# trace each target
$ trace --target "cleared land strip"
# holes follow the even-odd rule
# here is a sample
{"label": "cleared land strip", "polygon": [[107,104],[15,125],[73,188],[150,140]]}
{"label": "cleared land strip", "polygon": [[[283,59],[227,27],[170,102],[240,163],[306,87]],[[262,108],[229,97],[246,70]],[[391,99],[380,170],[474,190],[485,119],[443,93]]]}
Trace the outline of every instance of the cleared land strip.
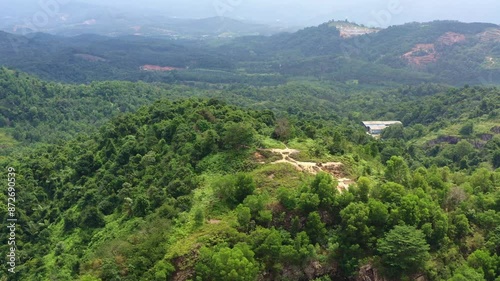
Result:
{"label": "cleared land strip", "polygon": [[341,192],[348,189],[349,185],[355,182],[351,179],[347,178],[343,173],[341,168],[344,164],[340,162],[329,162],[323,163],[307,162],[297,161],[290,156],[295,153],[299,153],[300,151],[295,149],[291,149],[287,147],[286,149],[264,149],[266,150],[281,155],[282,159],[273,162],[270,164],[288,163],[294,166],[298,170],[303,172],[307,172],[315,175],[319,172],[323,171],[328,173],[335,177],[338,182],[337,189]]}

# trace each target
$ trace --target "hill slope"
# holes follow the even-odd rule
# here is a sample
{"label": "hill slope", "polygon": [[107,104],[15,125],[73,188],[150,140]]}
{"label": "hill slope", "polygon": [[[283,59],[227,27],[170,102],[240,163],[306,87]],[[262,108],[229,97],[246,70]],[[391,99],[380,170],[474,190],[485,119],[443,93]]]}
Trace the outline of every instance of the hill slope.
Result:
{"label": "hill slope", "polygon": [[[445,21],[414,23],[391,27],[377,32],[372,32],[367,28],[344,22],[331,22],[315,27],[307,28],[294,33],[283,33],[267,37],[257,36],[237,38],[231,41],[194,41],[157,39],[139,36],[129,36],[114,38],[84,35],[71,38],[39,34],[23,37],[0,33],[0,64],[36,74],[46,79],[70,82],[84,82],[113,79],[138,81],[188,82],[268,84],[279,84],[285,81],[305,78],[345,82],[353,82],[372,85],[417,84],[423,82],[437,82],[456,85],[471,84],[497,84],[500,80],[500,52],[498,48],[500,37],[500,28],[492,24],[469,24]],[[366,30],[346,37],[346,29],[351,30]],[[213,18],[205,24],[211,27]]]}
{"label": "hill slope", "polygon": [[[474,84],[496,84],[500,80],[499,71],[496,63],[498,59],[499,26],[493,24],[473,23],[469,24],[449,21],[436,21],[427,23],[412,23],[399,26],[393,26],[377,32],[351,37],[341,36],[342,22],[332,22],[309,28],[290,34],[277,35],[267,38],[259,37],[238,38],[232,43],[224,47],[228,52],[239,51],[232,56],[236,59],[241,57],[240,66],[253,71],[274,71],[285,75],[302,76],[314,75],[327,79],[342,81],[354,79],[370,84],[380,81],[395,81],[401,83],[411,83],[415,81],[432,81],[453,84],[469,83]],[[254,61],[262,61],[259,65]],[[368,80],[372,77],[377,77],[373,80]],[[359,29],[365,28],[358,25]]]}
{"label": "hill slope", "polygon": [[[80,85],[45,82],[22,73],[2,68],[0,72],[0,143],[2,150],[0,165],[5,172],[10,166],[16,173],[1,173],[2,180],[16,179],[16,215],[17,275],[8,275],[9,280],[278,280],[363,280],[375,274],[399,280],[422,275],[428,280],[461,280],[464,275],[481,280],[495,280],[498,276],[498,226],[500,222],[500,110],[499,89],[476,86],[457,88],[429,84],[393,89],[307,82],[293,82],[271,87],[252,87],[237,85],[198,88],[194,87],[112,81]],[[360,121],[371,119],[401,120],[406,127],[394,126],[385,130],[380,141],[367,135]],[[9,253],[9,229],[0,230],[0,252]],[[16,146],[5,131],[33,145],[4,151],[4,146]],[[0,193],[0,217],[5,221],[8,214],[6,193]],[[8,264],[3,263],[1,272],[7,274]]]}

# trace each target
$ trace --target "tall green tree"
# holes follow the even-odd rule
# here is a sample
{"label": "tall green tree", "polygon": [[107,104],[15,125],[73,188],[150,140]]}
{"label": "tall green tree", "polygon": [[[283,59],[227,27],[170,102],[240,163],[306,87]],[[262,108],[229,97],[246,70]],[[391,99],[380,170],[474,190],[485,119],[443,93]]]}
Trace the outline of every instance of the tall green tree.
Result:
{"label": "tall green tree", "polygon": [[471,136],[474,132],[474,124],[471,120],[470,122],[468,122],[461,127],[460,131],[459,131],[461,135],[466,136]]}
{"label": "tall green tree", "polygon": [[454,273],[452,277],[447,280],[448,281],[485,281],[484,274],[481,273],[466,265],[459,267]]}
{"label": "tall green tree", "polygon": [[323,243],[325,240],[327,231],[325,227],[325,223],[322,222],[321,219],[320,215],[316,212],[312,212],[308,215],[306,225],[306,232],[310,238],[313,243]]}
{"label": "tall green tree", "polygon": [[500,168],[500,149],[496,149],[498,150],[495,150],[492,156],[492,164],[495,169],[498,168]]}
{"label": "tall green tree", "polygon": [[377,242],[377,250],[380,255],[380,261],[384,268],[384,270],[388,276],[398,278],[404,276],[408,276],[417,272],[423,270],[425,263],[430,259],[429,251],[430,247],[425,240],[425,236],[422,231],[418,230],[414,226],[400,225],[396,226]]}
{"label": "tall green tree", "polygon": [[216,249],[202,248],[200,251],[200,257],[196,267],[196,280],[205,281],[213,281],[217,280],[224,281],[256,281],[259,270],[259,264],[255,261],[253,252],[247,244],[240,243],[231,248],[226,246]]}
{"label": "tall green tree", "polygon": [[325,208],[332,208],[335,203],[335,197],[338,192],[337,187],[337,182],[333,179],[331,175],[323,172],[319,172],[316,176],[314,180],[311,185],[311,191],[316,194],[317,194],[320,200],[320,207]]}
{"label": "tall green tree", "polygon": [[366,245],[371,235],[370,229],[368,225],[370,218],[370,211],[369,207],[365,204],[360,202],[353,202],[343,209],[340,213],[342,221],[342,236],[345,237],[344,241],[348,243],[354,243],[362,245]]}
{"label": "tall green tree", "polygon": [[390,160],[387,161],[387,166],[385,175],[387,180],[393,182],[406,186],[408,186],[410,181],[410,175],[408,166],[404,158],[397,156],[392,156]]}
{"label": "tall green tree", "polygon": [[233,123],[233,122],[225,125],[224,130],[223,136],[221,140],[224,146],[228,148],[235,149],[240,149],[251,146],[255,140],[255,131],[251,125],[251,124],[245,122]]}
{"label": "tall green tree", "polygon": [[467,264],[471,267],[477,270],[482,273],[487,281],[492,281],[497,280],[496,278],[500,276],[499,265],[500,267],[500,262],[499,258],[496,254],[490,255],[487,251],[483,250],[475,250],[467,259]]}

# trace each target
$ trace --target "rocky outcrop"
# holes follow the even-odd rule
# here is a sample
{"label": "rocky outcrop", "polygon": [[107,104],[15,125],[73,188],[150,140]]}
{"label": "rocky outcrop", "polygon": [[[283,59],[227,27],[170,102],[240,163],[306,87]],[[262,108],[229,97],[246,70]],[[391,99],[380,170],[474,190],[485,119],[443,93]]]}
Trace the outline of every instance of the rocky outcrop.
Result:
{"label": "rocky outcrop", "polygon": [[451,136],[441,136],[437,138],[428,142],[427,145],[432,146],[442,143],[455,144],[456,144],[461,140],[459,137]]}
{"label": "rocky outcrop", "polygon": [[[286,266],[283,268],[282,275],[284,280],[302,280],[306,279],[309,280],[313,280],[319,277],[324,276],[329,276],[331,277],[336,276],[337,272],[338,265],[334,263],[323,263],[323,264],[318,261],[312,261],[304,268],[296,266]],[[336,280],[335,278],[331,280]]]}
{"label": "rocky outcrop", "polygon": [[484,141],[488,141],[492,139],[493,139],[493,134],[478,134],[477,136],[480,140]]}
{"label": "rocky outcrop", "polygon": [[491,128],[490,132],[491,130],[491,132],[496,134],[500,134],[500,126],[496,126],[492,128]]}
{"label": "rocky outcrop", "polygon": [[[386,278],[381,275],[379,271],[370,264],[367,265],[363,266],[362,266],[359,271],[358,275],[355,280],[356,281],[394,281],[396,280],[391,280]],[[428,281],[428,280],[425,275],[422,274],[418,274],[414,276],[409,280],[418,281]]]}
{"label": "rocky outcrop", "polygon": [[372,265],[368,264],[369,265],[362,266],[359,271],[359,273],[355,281],[388,281],[388,280],[381,276],[376,268],[375,269]]}

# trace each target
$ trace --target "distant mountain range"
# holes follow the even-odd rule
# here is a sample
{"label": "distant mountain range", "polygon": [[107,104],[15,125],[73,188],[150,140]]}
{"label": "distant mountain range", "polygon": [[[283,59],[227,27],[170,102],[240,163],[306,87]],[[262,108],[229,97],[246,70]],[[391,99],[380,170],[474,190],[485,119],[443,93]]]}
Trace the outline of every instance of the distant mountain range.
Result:
{"label": "distant mountain range", "polygon": [[232,37],[250,35],[269,35],[284,31],[294,31],[294,29],[284,28],[220,17],[216,17],[201,19],[190,19],[176,18],[155,14],[128,13],[113,9],[79,2],[75,2],[60,6],[58,12],[50,15],[42,10],[38,11],[47,16],[42,25],[33,19],[36,12],[22,14],[15,17],[8,13],[0,13],[0,30],[21,35],[37,32],[49,33],[54,35],[73,36],[84,34],[95,34],[107,36],[115,36],[138,35],[157,37],[180,38]]}
{"label": "distant mountain range", "polygon": [[344,81],[355,80],[368,84],[394,81],[399,83],[434,82],[457,84],[469,83],[476,84],[496,84],[500,82],[500,26],[487,23],[465,23],[454,21],[437,21],[425,23],[410,23],[379,30],[344,22],[332,22],[315,27],[307,28],[294,33],[286,33],[268,37],[245,37],[237,38],[224,47],[226,54],[232,55],[240,67],[249,71],[261,72],[266,71],[295,76],[313,76],[328,80]]}
{"label": "distant mountain range", "polygon": [[[35,74],[46,79],[71,82],[88,82],[96,80],[138,80],[172,82],[183,82],[190,81],[224,83],[242,82],[271,84],[299,78],[316,79],[345,83],[376,84],[416,84],[424,82],[435,82],[449,84],[500,84],[500,26],[486,23],[464,23],[452,21],[438,21],[426,23],[413,23],[381,29],[370,28],[345,21],[331,21],[316,27],[310,27],[292,33],[284,32],[269,36],[257,35],[220,39],[245,32],[259,34],[257,27],[229,19],[212,18],[201,20],[170,20],[177,25],[177,31],[165,37],[152,27],[156,19],[150,19],[151,24],[135,28],[134,35],[120,35],[121,24],[109,24],[109,33],[114,30],[115,37],[98,35],[60,36],[37,33],[22,36],[0,32],[0,64]],[[60,34],[74,34],[77,27],[64,33],[61,28]],[[210,40],[198,40],[208,36]],[[89,22],[89,28],[95,25]],[[120,17],[113,17],[116,22]]]}

